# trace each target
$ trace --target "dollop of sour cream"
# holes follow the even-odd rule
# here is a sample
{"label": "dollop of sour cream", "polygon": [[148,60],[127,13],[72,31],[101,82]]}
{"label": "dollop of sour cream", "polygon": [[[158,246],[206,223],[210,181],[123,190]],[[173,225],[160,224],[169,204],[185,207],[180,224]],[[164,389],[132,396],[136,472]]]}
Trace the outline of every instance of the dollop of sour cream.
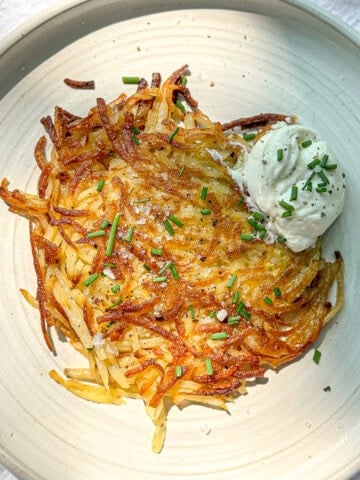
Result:
{"label": "dollop of sour cream", "polygon": [[285,238],[287,246],[296,253],[314,245],[318,237],[323,234],[343,210],[345,189],[344,175],[338,160],[327,142],[319,138],[318,134],[312,130],[303,126],[282,124],[262,136],[255,144],[248,155],[236,164],[234,169],[228,169],[230,174],[244,192],[248,192],[250,205],[265,215],[265,225],[269,233],[268,239],[279,237]]}

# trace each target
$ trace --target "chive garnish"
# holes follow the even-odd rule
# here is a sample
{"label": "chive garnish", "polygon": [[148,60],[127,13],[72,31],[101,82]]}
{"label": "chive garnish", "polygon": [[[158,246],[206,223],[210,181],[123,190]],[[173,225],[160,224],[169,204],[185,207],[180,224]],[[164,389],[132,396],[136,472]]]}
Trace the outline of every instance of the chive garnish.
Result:
{"label": "chive garnish", "polygon": [[187,77],[183,76],[182,77],[181,75],[180,80],[181,85],[186,86],[187,84]]}
{"label": "chive garnish", "polygon": [[244,133],[243,135],[243,139],[246,141],[248,141],[252,140],[256,137],[256,133]]}
{"label": "chive garnish", "polygon": [[265,229],[261,231],[259,235],[259,238],[262,240],[267,234],[267,233],[266,229]]}
{"label": "chive garnish", "polygon": [[206,358],[205,361],[206,369],[206,373],[209,375],[213,375],[214,372],[212,362],[210,358]]}
{"label": "chive garnish", "polygon": [[125,84],[139,84],[140,82],[140,77],[136,76],[123,76],[122,78],[122,82]]}
{"label": "chive garnish", "polygon": [[131,129],[134,134],[136,135],[141,133],[140,129],[135,126],[134,125]]}
{"label": "chive garnish", "polygon": [[149,199],[151,198],[141,198],[143,199],[134,200],[133,204],[134,203],[135,204],[146,203],[151,200]]}
{"label": "chive garnish", "polygon": [[122,296],[120,296],[115,302],[108,307],[108,309],[111,309],[115,307],[121,303],[122,301]]}
{"label": "chive garnish", "polygon": [[161,275],[170,267],[171,263],[172,262],[169,262],[167,263],[159,270],[158,275]]}
{"label": "chive garnish", "polygon": [[322,186],[318,185],[316,189],[316,190],[318,193],[322,193],[327,192],[327,188],[326,186]]}
{"label": "chive garnish", "polygon": [[264,225],[261,224],[257,222],[257,221],[254,217],[250,217],[247,219],[247,223],[249,223],[255,230],[262,231],[265,229]]}
{"label": "chive garnish", "polygon": [[227,284],[228,289],[229,288],[232,288],[237,279],[237,275],[236,274],[232,274],[234,275],[231,275]]}
{"label": "chive garnish", "polygon": [[90,286],[99,276],[99,274],[97,273],[93,273],[95,274],[91,274],[86,280],[84,280],[83,284],[86,286]]}
{"label": "chive garnish", "polygon": [[89,238],[95,238],[99,237],[104,236],[106,232],[103,230],[97,230],[99,231],[90,232],[86,235],[88,239]]}
{"label": "chive garnish", "polygon": [[[312,185],[311,181],[315,174],[315,172],[312,172],[312,174],[310,176],[306,181],[303,187],[302,186],[302,190],[307,190],[312,191]],[[309,190],[309,186],[310,184],[310,188]]]}
{"label": "chive garnish", "polygon": [[167,281],[167,276],[157,276],[159,277],[154,277],[153,280],[154,283],[161,283],[165,281]]}
{"label": "chive garnish", "polygon": [[211,318],[215,318],[216,317],[216,313],[217,312],[213,311],[209,313],[209,317]]}
{"label": "chive garnish", "polygon": [[114,284],[111,289],[111,290],[113,293],[117,293],[120,289],[120,285],[118,284]]}
{"label": "chive garnish", "polygon": [[337,164],[328,164],[324,166],[324,169],[327,170],[333,170],[337,169]]}
{"label": "chive garnish", "polygon": [[137,136],[135,135],[133,135],[132,140],[134,143],[134,144],[139,145],[140,145],[140,142]]}
{"label": "chive garnish", "polygon": [[132,226],[130,226],[124,240],[128,243],[130,243],[132,239],[134,232],[135,228]]}
{"label": "chive garnish", "polygon": [[181,177],[184,172],[186,168],[186,165],[183,165],[180,170],[178,176]]}
{"label": "chive garnish", "polygon": [[314,169],[315,167],[316,166],[320,164],[321,162],[321,160],[317,158],[313,160],[307,164],[307,168],[310,169]]}
{"label": "chive garnish", "polygon": [[182,366],[177,365],[175,368],[175,376],[176,378],[180,378],[182,376],[183,372]]}
{"label": "chive garnish", "polygon": [[318,174],[321,179],[323,183],[327,184],[329,183],[329,179],[328,178],[324,172],[324,171],[321,170]]}
{"label": "chive garnish", "polygon": [[161,249],[155,248],[151,248],[151,254],[154,255],[161,256],[163,252],[163,250]]}
{"label": "chive garnish", "polygon": [[108,227],[110,222],[107,220],[105,220],[101,223],[100,228],[101,229],[103,230]]}
{"label": "chive garnish", "polygon": [[284,153],[283,149],[278,149],[277,152],[277,161],[282,161],[283,159],[283,153]]}
{"label": "chive garnish", "polygon": [[171,214],[168,218],[175,224],[180,227],[183,227],[184,225],[184,223],[176,217],[172,215]]}
{"label": "chive garnish", "polygon": [[228,324],[230,325],[234,325],[238,324],[241,317],[240,315],[235,315],[237,316],[232,316],[228,317]]}
{"label": "chive garnish", "polygon": [[237,308],[237,312],[242,316],[246,319],[244,320],[249,320],[251,316],[251,314],[247,311],[243,302],[240,302],[239,306]]}
{"label": "chive garnish", "polygon": [[182,100],[177,99],[175,103],[175,104],[184,114],[186,111],[186,110],[182,102],[180,101]]}
{"label": "chive garnish", "polygon": [[310,140],[307,140],[303,142],[302,142],[301,146],[304,148],[305,148],[309,147],[312,143],[312,140],[308,139]]}
{"label": "chive garnish", "polygon": [[292,205],[288,204],[285,200],[282,199],[282,200],[278,202],[280,206],[286,210],[282,215],[283,218],[290,217],[292,216],[295,209]]}
{"label": "chive garnish", "polygon": [[282,237],[278,237],[277,240],[278,243],[284,243],[288,240],[286,238]]}
{"label": "chive garnish", "polygon": [[321,356],[321,352],[317,349],[315,349],[313,356],[313,360],[316,364],[320,364],[319,363]]}
{"label": "chive garnish", "polygon": [[207,215],[211,214],[211,210],[207,208],[203,209],[199,212],[203,215]]}
{"label": "chive garnish", "polygon": [[174,264],[172,262],[169,266],[170,271],[174,279],[177,280],[180,278],[179,274]]}
{"label": "chive garnish", "polygon": [[269,305],[272,305],[273,303],[272,299],[268,297],[265,297],[264,300],[265,303]]}
{"label": "chive garnish", "polygon": [[116,264],[112,263],[104,263],[103,266],[103,268],[115,268],[116,266]]}
{"label": "chive garnish", "polygon": [[252,234],[241,234],[240,236],[241,240],[248,241],[252,241],[253,239],[254,238]]}
{"label": "chive garnish", "polygon": [[170,143],[172,141],[179,131],[179,127],[176,127],[172,133],[170,134],[169,139]]}
{"label": "chive garnish", "polygon": [[321,160],[320,166],[321,168],[325,168],[326,165],[329,158],[329,155],[325,154],[324,154]]}
{"label": "chive garnish", "polygon": [[298,186],[296,185],[292,185],[292,187],[290,197],[290,201],[295,201],[297,200],[298,192]]}
{"label": "chive garnish", "polygon": [[232,304],[237,304],[239,300],[239,295],[240,297],[239,291],[234,291],[232,299]]}
{"label": "chive garnish", "polygon": [[275,296],[277,297],[281,297],[282,294],[280,289],[279,287],[275,287],[273,291]]}
{"label": "chive garnish", "polygon": [[105,184],[105,180],[104,179],[100,179],[98,182],[96,189],[98,192],[102,192],[101,191],[103,188]]}
{"label": "chive garnish", "polygon": [[244,197],[243,196],[239,198],[237,202],[237,206],[241,206],[244,201]]}
{"label": "chive garnish", "polygon": [[264,214],[263,216],[260,212],[254,211],[252,215],[253,215],[253,216],[257,221],[261,221],[264,220]]}
{"label": "chive garnish", "polygon": [[200,198],[203,200],[206,200],[207,195],[208,191],[208,187],[203,186],[201,192]]}
{"label": "chive garnish", "polygon": [[150,272],[151,271],[151,267],[146,264],[143,264],[143,268],[147,271]]}
{"label": "chive garnish", "polygon": [[292,217],[293,213],[294,212],[288,211],[284,211],[286,212],[283,212],[281,216],[283,217],[281,218],[285,218]]}
{"label": "chive garnish", "polygon": [[168,220],[165,220],[163,223],[165,228],[169,234],[169,235],[174,236],[175,232],[173,228]]}
{"label": "chive garnish", "polygon": [[189,307],[189,312],[191,319],[193,319],[194,321],[195,317],[195,311],[193,306],[191,304]]}
{"label": "chive garnish", "polygon": [[116,232],[121,216],[121,213],[117,213],[114,218],[109,235],[109,237],[106,250],[106,256],[111,256],[112,254],[114,244],[115,240]]}
{"label": "chive garnish", "polygon": [[217,332],[212,334],[211,337],[212,340],[222,340],[228,338],[229,336],[227,332]]}

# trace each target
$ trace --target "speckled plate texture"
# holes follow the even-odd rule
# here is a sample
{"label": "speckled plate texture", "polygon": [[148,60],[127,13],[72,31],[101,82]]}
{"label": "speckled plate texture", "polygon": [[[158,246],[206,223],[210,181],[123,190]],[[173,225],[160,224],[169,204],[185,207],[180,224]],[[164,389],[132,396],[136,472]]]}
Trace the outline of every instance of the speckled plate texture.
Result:
{"label": "speckled plate texture", "polygon": [[[129,401],[123,406],[98,405],[74,397],[48,378],[48,370],[80,365],[84,362],[67,345],[57,341],[58,356],[54,357],[47,351],[41,335],[38,315],[20,296],[19,287],[35,292],[36,281],[32,266],[26,220],[9,214],[5,205],[0,205],[1,252],[0,261],[0,461],[20,479],[33,480],[241,480],[350,479],[359,473],[360,435],[360,335],[358,307],[360,255],[357,214],[360,203],[360,104],[359,89],[360,67],[360,42],[357,34],[303,1],[268,0],[176,1],[91,0],[70,2],[45,14],[8,38],[0,48],[0,177],[7,176],[12,186],[35,192],[38,172],[33,159],[34,142],[44,133],[38,120],[59,105],[77,114],[85,114],[99,95],[111,100],[122,90],[131,91],[131,86],[122,86],[121,75],[141,75],[149,78],[152,71],[160,71],[164,77],[186,62],[191,70],[189,85],[201,108],[213,118],[222,121],[266,111],[297,114],[301,122],[313,128],[329,141],[342,163],[347,176],[347,194],[345,211],[327,233],[324,252],[329,256],[336,249],[341,251],[345,260],[345,305],[339,315],[325,328],[316,345],[322,352],[320,365],[314,364],[311,349],[302,358],[277,372],[268,372],[267,380],[248,387],[248,394],[230,404],[230,414],[194,405],[182,410],[170,409],[165,447],[160,455],[152,454],[150,445],[153,428],[140,401]],[[66,77],[96,80],[96,91],[74,91],[61,81]]]}

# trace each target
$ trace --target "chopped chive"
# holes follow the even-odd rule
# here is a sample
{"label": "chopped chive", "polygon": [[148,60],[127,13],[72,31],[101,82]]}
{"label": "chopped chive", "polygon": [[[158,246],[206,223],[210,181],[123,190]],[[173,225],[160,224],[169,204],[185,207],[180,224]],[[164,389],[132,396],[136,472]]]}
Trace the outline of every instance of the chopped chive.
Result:
{"label": "chopped chive", "polygon": [[277,161],[282,161],[283,159],[283,153],[284,153],[283,149],[278,149],[277,152]]}
{"label": "chopped chive", "polygon": [[315,167],[316,166],[320,164],[321,162],[321,160],[317,158],[313,160],[307,164],[307,168],[310,169],[314,169]]}
{"label": "chopped chive", "polygon": [[98,192],[102,192],[101,191],[103,188],[105,184],[105,180],[104,179],[100,179],[98,182],[96,189]]}
{"label": "chopped chive", "polygon": [[230,325],[234,325],[238,324],[241,317],[240,315],[235,315],[237,316],[232,316],[228,317],[228,324]]}
{"label": "chopped chive", "polygon": [[321,356],[321,352],[317,349],[315,349],[313,356],[313,361],[317,364],[319,364]]}
{"label": "chopped chive", "polygon": [[89,286],[95,281],[96,281],[99,276],[99,274],[97,273],[93,273],[95,274],[91,274],[86,280],[85,279],[83,283],[85,286]]}
{"label": "chopped chive", "polygon": [[208,316],[211,318],[215,318],[216,317],[216,313],[217,312],[214,311],[210,312]]}
{"label": "chopped chive", "polygon": [[90,232],[86,235],[88,239],[89,238],[94,238],[103,236],[107,233],[103,230],[97,230],[99,231]]}
{"label": "chopped chive", "polygon": [[170,134],[169,139],[170,143],[172,141],[179,131],[179,127],[176,127],[172,133]]}
{"label": "chopped chive", "polygon": [[151,271],[151,267],[146,264],[143,264],[143,268],[147,271],[150,272]]}
{"label": "chopped chive", "polygon": [[113,293],[117,293],[120,289],[120,285],[118,284],[114,284],[111,289],[111,290]]}
{"label": "chopped chive", "polygon": [[163,250],[161,249],[155,248],[151,248],[151,251],[150,251],[152,255],[154,255],[161,256],[163,252]]}
{"label": "chopped chive", "polygon": [[290,197],[290,201],[295,201],[297,200],[298,192],[298,186],[296,185],[292,185],[292,187]]}
{"label": "chopped chive", "polygon": [[203,215],[207,215],[211,214],[211,210],[207,208],[203,209],[199,212]]}
{"label": "chopped chive", "polygon": [[146,203],[151,200],[149,199],[151,198],[141,198],[143,199],[134,200],[133,204],[134,203],[135,204]]}
{"label": "chopped chive", "polygon": [[229,288],[232,288],[237,279],[237,275],[236,274],[232,274],[234,275],[231,275],[227,284],[228,289]]}
{"label": "chopped chive", "polygon": [[327,187],[325,186],[317,186],[316,190],[318,193],[322,193],[327,192]]}
{"label": "chopped chive", "polygon": [[169,262],[167,263],[159,270],[158,275],[161,275],[170,267],[171,263],[172,262]]}
{"label": "chopped chive", "polygon": [[186,165],[183,165],[180,170],[178,176],[181,177],[184,172],[186,168]]}
{"label": "chopped chive", "polygon": [[275,287],[273,291],[275,296],[277,297],[281,297],[282,293],[279,287]]}
{"label": "chopped chive", "polygon": [[180,101],[182,100],[177,99],[175,103],[176,107],[178,107],[184,114],[186,111],[186,110],[182,102]]}
{"label": "chopped chive", "polygon": [[246,141],[248,141],[252,140],[256,137],[256,133],[244,133],[243,135],[243,139]]}
{"label": "chopped chive", "polygon": [[112,263],[104,263],[103,266],[105,268],[115,268],[116,266],[116,264]]}
{"label": "chopped chive", "polygon": [[248,241],[252,241],[254,238],[252,234],[241,234],[240,236],[241,240]]}
{"label": "chopped chive", "polygon": [[306,148],[310,146],[311,144],[312,146],[312,140],[308,139],[310,140],[307,140],[303,142],[302,142],[301,146],[304,148]]}
{"label": "chopped chive", "polygon": [[255,230],[260,231],[264,230],[265,229],[264,225],[261,224],[257,222],[257,221],[254,217],[250,217],[247,219],[247,223],[251,225]]}
{"label": "chopped chive", "polygon": [[135,228],[132,226],[130,226],[124,240],[128,243],[130,243],[132,239],[134,232]]}
{"label": "chopped chive", "polygon": [[174,264],[172,262],[169,267],[171,273],[174,279],[177,280],[180,278],[179,274]]}
{"label": "chopped chive", "polygon": [[[312,173],[308,179],[306,181],[303,187],[302,186],[302,190],[308,190],[308,185],[310,184],[311,186],[311,181],[315,174],[315,172],[312,172]],[[312,187],[311,188],[309,191],[311,191]]]}
{"label": "chopped chive", "polygon": [[287,239],[283,237],[278,237],[277,240],[278,243],[286,243]]}
{"label": "chopped chive", "polygon": [[125,84],[139,84],[140,82],[140,77],[136,76],[123,76],[122,78],[122,82]]}
{"label": "chopped chive", "polygon": [[140,145],[140,141],[136,135],[133,135],[132,140],[133,141],[135,145]]}
{"label": "chopped chive", "polygon": [[266,229],[262,230],[259,234],[259,237],[261,240],[265,238],[264,237],[268,234],[267,233]]}
{"label": "chopped chive", "polygon": [[175,368],[175,377],[178,378],[179,378],[183,375],[183,371],[182,366],[177,365]]}
{"label": "chopped chive", "polygon": [[120,296],[115,302],[108,307],[108,309],[111,309],[115,307],[121,303],[122,301],[122,296]]}
{"label": "chopped chive", "polygon": [[308,182],[306,186],[306,190],[312,192],[312,182],[310,182],[312,181]]}
{"label": "chopped chive", "polygon": [[136,135],[141,133],[140,129],[135,126],[134,125],[131,129],[134,134]]}
{"label": "chopped chive", "polygon": [[210,358],[206,358],[205,361],[206,369],[206,373],[209,375],[213,375],[214,372],[212,362]]}
{"label": "chopped chive", "polygon": [[282,198],[282,200],[278,202],[280,206],[286,210],[286,211],[290,212],[294,212],[295,208],[284,200]]}
{"label": "chopped chive", "polygon": [[323,183],[327,184],[329,183],[329,179],[328,178],[322,169],[319,173],[318,171],[319,178],[320,177],[323,182]]}
{"label": "chopped chive", "polygon": [[293,212],[291,211],[286,211],[282,213],[281,217],[284,218],[292,217],[293,216]]}
{"label": "chopped chive", "polygon": [[154,277],[153,280],[154,283],[161,283],[165,281],[167,281],[167,276],[157,276],[159,277]]}
{"label": "chopped chive", "polygon": [[328,164],[324,166],[324,169],[327,170],[333,170],[337,169],[337,164]]}
{"label": "chopped chive", "polygon": [[329,158],[329,155],[325,154],[324,154],[321,160],[320,166],[321,168],[325,168],[326,165]]}
{"label": "chopped chive", "polygon": [[243,196],[239,198],[237,202],[237,206],[241,206],[244,201],[244,197]]}
{"label": "chopped chive", "polygon": [[247,311],[243,302],[241,302],[237,308],[237,312],[242,316],[246,319],[244,320],[249,320],[251,316],[251,314]]}
{"label": "chopped chive", "polygon": [[191,319],[193,319],[194,321],[195,317],[195,311],[193,306],[191,304],[189,307],[189,312]]}
{"label": "chopped chive", "polygon": [[228,338],[229,336],[227,332],[217,332],[212,334],[211,337],[212,340],[222,340]]}
{"label": "chopped chive", "polygon": [[239,295],[240,297],[239,291],[234,291],[232,299],[232,304],[237,304],[239,300]]}
{"label": "chopped chive", "polygon": [[180,80],[181,85],[186,86],[187,84],[187,77],[183,76],[182,77],[181,75]]}
{"label": "chopped chive", "polygon": [[207,195],[208,191],[208,187],[203,186],[202,189],[200,197],[202,200],[206,200]]}
{"label": "chopped chive", "polygon": [[89,352],[95,349],[94,348],[93,346],[91,347],[87,347],[87,349]]}
{"label": "chopped chive", "polygon": [[272,299],[268,297],[265,297],[264,300],[265,303],[269,305],[272,305],[273,303]]}
{"label": "chopped chive", "polygon": [[165,228],[169,234],[169,235],[174,236],[175,232],[173,228],[168,220],[165,220],[163,223]]}
{"label": "chopped chive", "polygon": [[109,237],[106,250],[106,256],[111,256],[112,254],[117,228],[121,217],[121,213],[117,213],[114,218],[109,235]]}
{"label": "chopped chive", "polygon": [[180,227],[183,227],[184,225],[184,223],[176,217],[172,215],[171,214],[168,218],[176,225]]}
{"label": "chopped chive", "polygon": [[108,227],[110,222],[107,220],[105,220],[101,223],[100,228],[101,229],[103,230]]}
{"label": "chopped chive", "polygon": [[252,214],[254,218],[258,221],[260,221],[264,220],[264,215],[259,212],[255,211]]}

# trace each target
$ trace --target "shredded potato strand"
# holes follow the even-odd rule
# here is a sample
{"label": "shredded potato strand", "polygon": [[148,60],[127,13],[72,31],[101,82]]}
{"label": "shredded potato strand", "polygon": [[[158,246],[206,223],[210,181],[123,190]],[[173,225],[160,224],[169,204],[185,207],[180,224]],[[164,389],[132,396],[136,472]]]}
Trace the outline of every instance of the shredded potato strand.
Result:
{"label": "shredded potato strand", "polygon": [[[251,242],[241,241],[240,234],[251,233],[247,203],[237,204],[242,193],[228,174],[225,164],[233,165],[235,158],[241,158],[247,148],[241,136],[225,131],[235,126],[245,128],[249,125],[259,127],[258,138],[270,122],[287,119],[284,115],[268,114],[223,125],[213,122],[196,107],[196,102],[181,81],[186,69],[184,65],[161,85],[158,73],[149,87],[144,80],[132,96],[121,95],[109,105],[99,97],[96,105],[84,119],[56,107],[54,121],[47,116],[41,121],[55,147],[49,160],[44,153],[45,137],[41,138],[35,147],[35,158],[40,170],[37,195],[11,190],[6,179],[1,180],[0,195],[12,211],[28,218],[31,224],[30,235],[38,286],[36,299],[23,289],[24,298],[40,311],[42,329],[49,349],[54,350],[48,328],[54,325],[89,362],[89,368],[69,368],[65,370],[66,380],[52,370],[50,376],[74,394],[91,401],[121,404],[124,398],[142,398],[156,429],[152,445],[158,453],[164,444],[167,407],[171,402],[181,407],[192,401],[224,410],[227,403],[246,391],[246,379],[263,376],[266,367],[276,367],[298,357],[318,336],[323,326],[340,308],[343,300],[342,259],[339,254],[334,264],[321,259],[321,243],[301,253],[294,253],[281,243],[269,244],[257,239]],[[336,305],[329,304],[328,294],[335,281],[338,285]],[[225,321],[219,321],[216,312],[225,311]],[[112,225],[118,214],[120,223],[112,233]],[[187,111],[179,106],[177,99],[188,105]],[[214,161],[213,150],[224,162]],[[274,296],[274,288],[281,290],[281,296]],[[264,302],[265,296],[273,299],[271,304]]]}

